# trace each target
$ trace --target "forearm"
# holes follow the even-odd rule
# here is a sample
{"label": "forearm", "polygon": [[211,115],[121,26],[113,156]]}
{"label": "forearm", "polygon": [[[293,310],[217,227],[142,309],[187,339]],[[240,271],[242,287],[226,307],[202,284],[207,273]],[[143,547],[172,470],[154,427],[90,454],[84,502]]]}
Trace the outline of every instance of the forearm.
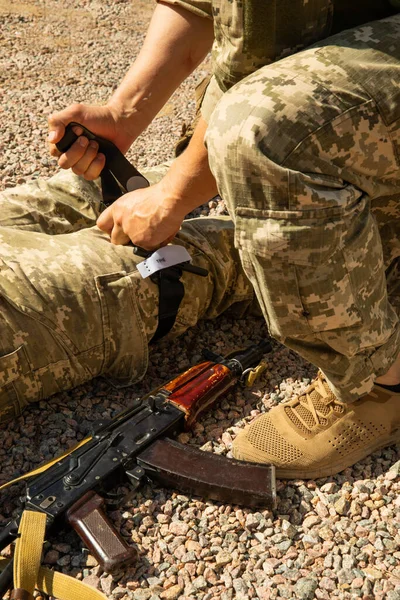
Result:
{"label": "forearm", "polygon": [[156,184],[126,194],[116,201],[101,214],[97,222],[98,227],[109,234],[112,244],[125,244],[131,241],[135,244],[149,250],[153,250],[162,245],[168,244],[176,234],[184,218],[190,211],[208,200],[217,193],[216,184],[208,165],[208,158],[206,149],[204,145],[204,137],[207,126],[206,122],[200,119],[188,148],[178,157],[164,178]]}
{"label": "forearm", "polygon": [[181,82],[192,72],[203,59],[211,47],[213,39],[213,28],[212,21],[175,6],[159,3],[156,7],[142,48],[137,59],[108,103],[120,117],[121,125],[127,129],[133,140],[146,128]]}
{"label": "forearm", "polygon": [[204,144],[204,138],[208,124],[201,117],[191,140],[187,148],[173,163],[170,169],[163,179],[160,183],[163,186],[165,195],[171,205],[175,205],[177,210],[183,217],[195,208],[208,201],[218,193],[216,183],[209,167],[207,150]]}

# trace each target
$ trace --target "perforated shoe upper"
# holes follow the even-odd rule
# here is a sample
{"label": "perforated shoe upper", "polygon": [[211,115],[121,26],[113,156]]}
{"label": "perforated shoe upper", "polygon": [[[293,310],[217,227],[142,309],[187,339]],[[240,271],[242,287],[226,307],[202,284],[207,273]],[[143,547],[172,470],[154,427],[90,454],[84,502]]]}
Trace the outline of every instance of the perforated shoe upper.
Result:
{"label": "perforated shoe upper", "polygon": [[278,476],[303,478],[322,476],[338,472],[361,459],[378,448],[394,443],[400,438],[400,394],[394,394],[376,385],[372,392],[350,405],[340,402],[331,391],[322,374],[316,379],[302,395],[276,407],[260,417],[238,435],[233,445],[232,452],[235,458],[251,461],[276,464]]}

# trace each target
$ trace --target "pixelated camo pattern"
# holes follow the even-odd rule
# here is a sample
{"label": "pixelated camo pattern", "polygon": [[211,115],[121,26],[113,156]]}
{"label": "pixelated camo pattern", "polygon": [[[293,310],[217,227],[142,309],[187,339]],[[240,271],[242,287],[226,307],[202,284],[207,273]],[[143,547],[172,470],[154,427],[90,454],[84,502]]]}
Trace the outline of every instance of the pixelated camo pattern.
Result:
{"label": "pixelated camo pattern", "polygon": [[397,314],[388,301],[384,271],[400,252],[400,14],[329,38],[302,52],[260,69],[237,84],[223,95],[209,123],[207,139],[211,167],[235,224],[235,239],[246,271],[253,284],[272,335],[294,349],[323,370],[340,400],[349,401],[370,390],[374,376],[384,373],[399,352],[400,334]]}
{"label": "pixelated camo pattern", "polygon": [[[116,246],[110,243],[108,237],[95,226],[96,219],[102,209],[100,191],[96,184],[87,182],[71,173],[62,172],[47,181],[40,180],[0,193],[0,423],[18,415],[27,404],[73,387],[98,375],[105,375],[117,385],[128,385],[144,376],[147,367],[148,343],[157,328],[158,303],[158,287],[148,279],[143,280],[136,269],[137,258],[130,246]],[[243,312],[253,300],[253,290],[243,271],[233,240],[233,225],[228,217],[195,219],[183,225],[176,242],[186,246],[195,263],[209,270],[209,277],[203,278],[188,273],[184,273],[185,296],[170,336],[178,335],[203,317],[213,318],[235,303]],[[157,180],[157,169],[148,174],[153,182]]]}

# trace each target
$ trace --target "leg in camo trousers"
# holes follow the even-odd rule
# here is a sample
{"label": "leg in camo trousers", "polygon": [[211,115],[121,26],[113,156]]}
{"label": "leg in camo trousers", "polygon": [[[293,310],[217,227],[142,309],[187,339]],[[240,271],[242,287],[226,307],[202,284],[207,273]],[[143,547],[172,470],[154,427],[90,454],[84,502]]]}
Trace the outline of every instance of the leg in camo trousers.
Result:
{"label": "leg in camo trousers", "polygon": [[[141,259],[133,255],[132,247],[111,245],[108,237],[95,226],[97,217],[103,209],[100,190],[95,183],[85,181],[69,172],[61,172],[48,181],[40,180],[3,192],[0,196],[0,423],[16,416],[29,404],[80,384],[98,375],[104,375],[117,385],[126,386],[144,377],[148,361],[148,345],[158,325],[158,286],[148,279],[142,279],[135,266]],[[187,247],[194,263],[210,271],[206,279],[186,272],[182,278],[186,292],[170,337],[177,336],[202,318],[213,318],[233,304],[240,303],[239,311],[251,305],[254,294],[233,244],[233,226],[229,217],[193,219],[184,224],[175,242]],[[152,181],[162,173],[154,169],[146,175]]]}
{"label": "leg in camo trousers", "polygon": [[206,139],[213,173],[235,224],[235,241],[245,270],[255,290],[271,335],[319,367],[323,374],[299,401],[272,411],[249,428],[248,432],[236,440],[234,452],[237,457],[277,464],[283,477],[310,477],[335,473],[380,447],[400,440],[400,396],[373,385],[375,378],[387,372],[400,351],[400,326],[395,307],[389,302],[385,272],[400,253],[400,15],[333,36],[314,47],[255,72],[228,91],[217,106],[210,121]]}

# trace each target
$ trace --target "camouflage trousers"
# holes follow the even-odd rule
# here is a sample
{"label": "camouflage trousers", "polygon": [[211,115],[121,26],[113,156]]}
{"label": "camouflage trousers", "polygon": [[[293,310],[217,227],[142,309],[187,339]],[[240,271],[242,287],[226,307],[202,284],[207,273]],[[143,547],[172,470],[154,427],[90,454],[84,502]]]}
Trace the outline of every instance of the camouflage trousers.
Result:
{"label": "camouflage trousers", "polygon": [[[141,259],[134,255],[131,246],[115,246],[94,224],[103,207],[99,187],[69,173],[62,172],[48,181],[40,180],[0,193],[0,423],[18,415],[27,404],[73,387],[98,375],[105,375],[117,385],[126,386],[144,376],[148,361],[148,344],[158,326],[158,287],[149,279],[142,279],[135,266]],[[241,311],[251,304],[254,294],[233,244],[233,226],[229,217],[195,219],[185,222],[175,242],[187,247],[194,263],[209,270],[209,276],[204,278],[185,272],[182,278],[186,293],[169,337],[177,335],[196,323],[202,317],[213,318],[233,304]],[[152,171],[145,175],[152,180],[161,173]]]}
{"label": "camouflage trousers", "polygon": [[235,241],[245,270],[254,287],[271,335],[322,369],[339,399],[350,402],[371,389],[375,378],[388,370],[400,351],[400,328],[397,313],[389,300],[385,272],[400,253],[400,14],[334,36],[302,52],[260,69],[230,89],[219,102],[210,120],[206,140],[212,170],[235,225]]}

